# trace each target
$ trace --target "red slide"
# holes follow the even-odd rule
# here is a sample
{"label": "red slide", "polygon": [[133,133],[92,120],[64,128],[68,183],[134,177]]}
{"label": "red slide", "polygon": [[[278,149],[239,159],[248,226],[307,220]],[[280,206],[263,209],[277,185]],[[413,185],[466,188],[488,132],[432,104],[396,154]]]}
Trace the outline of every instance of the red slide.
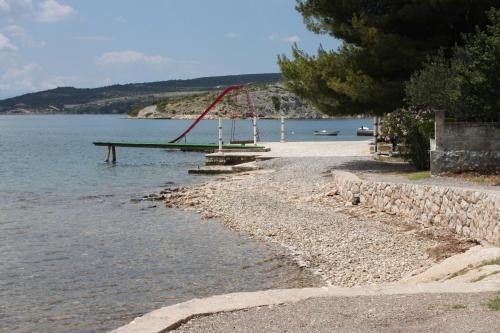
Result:
{"label": "red slide", "polygon": [[174,143],[186,136],[209,111],[218,103],[219,103],[226,94],[234,90],[238,90],[242,88],[244,86],[240,85],[234,85],[228,87],[218,95],[216,99],[210,104],[206,110],[202,112],[190,126],[181,134],[176,138],[175,139],[170,141],[169,143]]}

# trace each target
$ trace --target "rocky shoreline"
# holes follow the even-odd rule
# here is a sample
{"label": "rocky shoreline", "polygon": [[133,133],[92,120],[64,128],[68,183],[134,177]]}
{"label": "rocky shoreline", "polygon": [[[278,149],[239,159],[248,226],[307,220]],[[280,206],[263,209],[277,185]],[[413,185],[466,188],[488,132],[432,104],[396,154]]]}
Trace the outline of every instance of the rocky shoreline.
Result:
{"label": "rocky shoreline", "polygon": [[165,206],[198,212],[206,219],[216,218],[228,228],[256,239],[277,244],[283,247],[300,266],[306,267],[322,277],[326,285],[350,286],[398,281],[403,278],[417,273],[450,256],[464,251],[477,244],[443,229],[415,227],[412,223],[395,216],[370,210],[342,200],[332,189],[331,169],[342,168],[343,163],[355,163],[361,158],[316,158],[313,163],[307,158],[286,158],[260,162],[261,169],[257,171],[220,177],[192,187],[184,188],[167,188],[155,197],[165,202]]}

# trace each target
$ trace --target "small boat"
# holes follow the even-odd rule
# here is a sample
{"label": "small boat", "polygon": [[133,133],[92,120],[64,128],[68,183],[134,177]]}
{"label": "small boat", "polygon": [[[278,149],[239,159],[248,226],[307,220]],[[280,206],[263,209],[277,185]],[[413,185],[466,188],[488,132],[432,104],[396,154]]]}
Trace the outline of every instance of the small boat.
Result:
{"label": "small boat", "polygon": [[323,130],[319,131],[314,131],[314,135],[323,136],[337,136],[339,132],[340,131],[330,131]]}
{"label": "small boat", "polygon": [[365,126],[361,126],[361,127],[357,129],[357,136],[372,136],[374,135],[374,131]]}

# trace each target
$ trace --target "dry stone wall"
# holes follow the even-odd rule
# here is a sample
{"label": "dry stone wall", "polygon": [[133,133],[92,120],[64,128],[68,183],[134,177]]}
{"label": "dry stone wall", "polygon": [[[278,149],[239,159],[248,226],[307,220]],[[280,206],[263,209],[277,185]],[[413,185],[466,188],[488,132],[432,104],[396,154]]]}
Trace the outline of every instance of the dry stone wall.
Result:
{"label": "dry stone wall", "polygon": [[500,193],[471,190],[467,189],[424,185],[367,181],[362,180],[352,173],[340,171],[333,171],[334,181],[339,195],[349,202],[359,201],[359,204],[392,214],[403,216],[417,224],[428,226],[434,225],[440,227],[446,227],[461,235],[480,241],[484,240],[492,244],[500,245]]}

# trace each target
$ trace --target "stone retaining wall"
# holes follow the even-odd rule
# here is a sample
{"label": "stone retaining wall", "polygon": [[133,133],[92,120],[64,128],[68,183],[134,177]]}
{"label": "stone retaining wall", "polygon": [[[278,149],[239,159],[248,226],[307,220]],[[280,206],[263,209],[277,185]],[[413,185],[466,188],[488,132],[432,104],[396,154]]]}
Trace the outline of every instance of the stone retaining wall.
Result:
{"label": "stone retaining wall", "polygon": [[350,202],[358,196],[360,205],[376,208],[376,210],[406,217],[418,224],[422,224],[426,226],[434,225],[448,228],[459,234],[479,241],[483,240],[496,245],[500,245],[500,193],[434,186],[367,181],[362,180],[352,173],[334,170],[333,174],[338,193],[346,200]]}
{"label": "stone retaining wall", "polygon": [[430,153],[430,165],[432,174],[436,175],[448,172],[479,171],[493,171],[500,170],[500,129],[493,123],[448,122],[445,118],[445,113],[441,111],[436,111],[435,126],[435,147]]}
{"label": "stone retaining wall", "polygon": [[459,150],[447,151],[435,150],[430,152],[431,166],[431,171],[433,175],[437,175],[448,172],[480,171],[485,171],[500,170],[500,150],[494,151],[481,151]]}

